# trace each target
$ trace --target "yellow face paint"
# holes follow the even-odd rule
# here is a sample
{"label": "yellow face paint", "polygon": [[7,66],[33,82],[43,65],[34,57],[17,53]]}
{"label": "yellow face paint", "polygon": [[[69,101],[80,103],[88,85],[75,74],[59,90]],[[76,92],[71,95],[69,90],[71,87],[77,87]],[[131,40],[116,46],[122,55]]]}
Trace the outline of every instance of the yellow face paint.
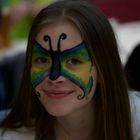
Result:
{"label": "yellow face paint", "polygon": [[31,73],[32,83],[35,88],[45,77],[49,75],[49,72],[51,67],[52,61],[50,56],[44,48],[39,46],[40,45],[36,42],[35,42],[32,52],[32,62]]}
{"label": "yellow face paint", "polygon": [[61,58],[61,67],[64,69],[61,69],[61,73],[66,77],[77,85],[83,90],[85,96],[86,95],[90,92],[90,91],[93,85],[93,80],[91,75],[91,71],[92,63],[91,58],[86,47],[84,43],[81,43],[75,47],[62,53]]}
{"label": "yellow face paint", "polygon": [[91,89],[93,85],[93,78],[91,74],[92,62],[90,55],[88,52],[86,45],[83,42],[76,46],[70,49],[64,51],[60,51],[59,47],[57,51],[53,51],[50,45],[50,50],[47,50],[42,47],[39,43],[35,42],[32,53],[32,60],[31,77],[33,86],[35,87],[44,80],[45,77],[49,76],[51,80],[56,80],[60,75],[65,77],[71,81],[83,90],[83,96],[79,98],[81,98],[85,97],[88,93],[89,94]]}

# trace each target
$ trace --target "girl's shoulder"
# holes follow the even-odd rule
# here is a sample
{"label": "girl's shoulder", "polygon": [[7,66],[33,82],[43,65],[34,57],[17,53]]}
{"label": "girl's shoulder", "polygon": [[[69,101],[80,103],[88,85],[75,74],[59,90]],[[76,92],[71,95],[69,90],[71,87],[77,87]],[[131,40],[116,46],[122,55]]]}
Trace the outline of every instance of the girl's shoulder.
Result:
{"label": "girl's shoulder", "polygon": [[129,98],[130,96],[130,100],[131,112],[132,116],[131,114],[132,122],[132,126],[133,130],[134,140],[139,140],[140,138],[140,92],[134,91],[130,91]]}
{"label": "girl's shoulder", "polygon": [[13,129],[7,129],[5,132],[1,127],[0,130],[0,140],[34,140],[35,134],[34,135],[34,130],[25,128]]}

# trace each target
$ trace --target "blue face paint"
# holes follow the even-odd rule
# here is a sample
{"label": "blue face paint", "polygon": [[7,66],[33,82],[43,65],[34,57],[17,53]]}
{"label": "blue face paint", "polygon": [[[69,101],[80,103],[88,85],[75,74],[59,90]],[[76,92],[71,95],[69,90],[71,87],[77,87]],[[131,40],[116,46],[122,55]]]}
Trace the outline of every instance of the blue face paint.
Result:
{"label": "blue face paint", "polygon": [[80,99],[86,96],[90,91],[93,85],[93,79],[91,75],[91,71],[92,63],[90,54],[89,54],[86,46],[83,42],[76,46],[70,49],[63,51],[60,50],[60,41],[65,39],[67,38],[66,34],[62,33],[59,38],[58,43],[58,49],[57,51],[53,51],[52,49],[51,40],[49,36],[48,35],[44,36],[44,41],[48,41],[49,43],[49,50],[44,49],[39,43],[35,41],[35,43],[33,47],[32,58],[32,69],[31,73],[32,77],[32,81],[34,88],[40,83],[43,81],[46,76],[50,76],[48,77],[52,80],[55,80],[61,75],[65,77],[74,83],[83,90],[83,96],[79,97]]}

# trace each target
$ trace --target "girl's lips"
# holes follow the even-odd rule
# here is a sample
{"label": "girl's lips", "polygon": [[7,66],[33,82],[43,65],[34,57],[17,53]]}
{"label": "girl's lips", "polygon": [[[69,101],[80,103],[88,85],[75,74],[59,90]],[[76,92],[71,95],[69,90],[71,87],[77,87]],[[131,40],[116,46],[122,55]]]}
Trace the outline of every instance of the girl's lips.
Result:
{"label": "girl's lips", "polygon": [[58,91],[60,90],[56,91],[52,90],[46,90],[48,91],[44,91],[46,95],[50,98],[57,99],[63,98],[69,95],[70,94],[71,94],[75,91]]}

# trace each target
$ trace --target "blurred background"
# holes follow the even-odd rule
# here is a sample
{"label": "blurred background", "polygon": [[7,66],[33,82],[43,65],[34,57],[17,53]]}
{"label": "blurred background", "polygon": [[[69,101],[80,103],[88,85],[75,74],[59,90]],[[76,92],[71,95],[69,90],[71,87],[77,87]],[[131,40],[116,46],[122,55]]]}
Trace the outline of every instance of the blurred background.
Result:
{"label": "blurred background", "polygon": [[[34,17],[44,6],[48,5],[57,0],[0,0],[0,121],[5,114],[5,110],[9,110],[12,99],[16,96],[22,76],[25,59],[25,54],[29,30],[31,26],[32,21]],[[138,55],[137,59],[133,60],[130,65],[127,64],[130,57],[135,48],[140,45],[140,11],[139,13],[140,5],[140,0],[90,0],[91,2],[104,12],[104,13],[108,18],[114,30],[118,44],[120,56],[124,67],[130,88],[136,90],[140,90],[132,85],[130,81],[135,81],[134,77],[137,77],[137,79],[140,79],[140,74],[136,73],[135,70],[139,71],[140,64],[138,60],[140,55],[140,52],[137,51]],[[134,70],[130,70],[133,66]],[[131,73],[135,73],[135,76]],[[138,85],[140,82],[137,81]],[[140,87],[140,85],[137,86]]]}
{"label": "blurred background", "polygon": [[55,1],[49,0],[0,0],[0,121],[2,120],[5,115],[6,115],[10,108],[11,103],[18,91],[22,76],[24,66],[25,58],[25,54],[29,30],[31,26],[32,21],[35,16],[43,7],[48,5],[49,4]]}

